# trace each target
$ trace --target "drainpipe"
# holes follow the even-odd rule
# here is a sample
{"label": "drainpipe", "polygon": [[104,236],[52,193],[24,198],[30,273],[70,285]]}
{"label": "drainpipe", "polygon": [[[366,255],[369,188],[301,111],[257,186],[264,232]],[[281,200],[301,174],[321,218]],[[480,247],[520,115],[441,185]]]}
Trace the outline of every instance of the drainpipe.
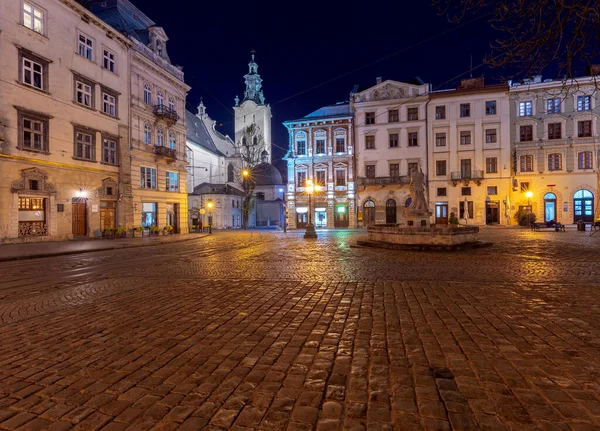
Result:
{"label": "drainpipe", "polygon": [[[431,101],[431,96],[429,93],[425,108],[425,121],[426,131],[425,138],[426,158],[425,156],[427,170],[426,179],[426,188],[427,196],[429,204],[431,204],[430,186],[429,181],[429,149],[428,151],[429,144],[428,140],[429,136],[428,122],[428,106]],[[429,84],[429,90],[431,94],[431,84]],[[435,207],[434,210],[435,213]],[[431,206],[430,209],[431,211]]]}

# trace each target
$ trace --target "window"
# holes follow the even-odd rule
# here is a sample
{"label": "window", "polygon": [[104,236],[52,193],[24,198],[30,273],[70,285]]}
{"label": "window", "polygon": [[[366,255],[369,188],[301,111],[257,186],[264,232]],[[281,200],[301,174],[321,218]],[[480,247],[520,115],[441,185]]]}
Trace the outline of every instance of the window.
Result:
{"label": "window", "polygon": [[345,186],[346,184],[346,171],[343,169],[338,169],[334,172],[336,172],[336,183],[335,181],[336,186]]}
{"label": "window", "polygon": [[485,114],[488,115],[495,115],[496,113],[496,101],[494,100],[492,101],[486,101],[485,104]]}
{"label": "window", "polygon": [[22,51],[20,51],[21,61],[20,65],[21,67],[21,83],[42,90],[47,90],[46,82],[47,62],[41,61],[42,60]]}
{"label": "window", "polygon": [[577,110],[580,111],[587,111],[591,110],[591,96],[587,95],[589,96],[578,96],[577,99]]}
{"label": "window", "polygon": [[498,171],[498,166],[497,157],[487,157],[486,160],[486,173],[497,173]]}
{"label": "window", "polygon": [[83,159],[93,161],[95,160],[95,133],[89,133],[85,132],[75,129],[75,140],[74,157],[79,159]]}
{"label": "window", "polygon": [[366,136],[365,137],[365,148],[368,149],[375,149],[375,136],[373,135],[368,135]]}
{"label": "window", "polygon": [[86,58],[91,61],[94,61],[93,56],[93,45],[94,41],[85,35],[80,33],[78,39],[78,51],[79,55]]}
{"label": "window", "polygon": [[461,174],[461,178],[466,179],[471,178],[471,159],[462,159],[460,160]]}
{"label": "window", "polygon": [[585,120],[583,121],[578,121],[578,137],[591,137],[592,135],[592,121],[590,120]]}
{"label": "window", "polygon": [[166,179],[166,191],[175,192],[179,191],[179,176],[178,172],[173,172],[167,171],[165,181]]}
{"label": "window", "polygon": [[398,178],[400,176],[400,172],[399,163],[390,163],[389,165],[389,169],[390,177],[394,178]]}
{"label": "window", "polygon": [[173,132],[169,132],[169,148],[172,149],[176,149],[176,134]]}
{"label": "window", "polygon": [[117,116],[117,98],[116,94],[110,92],[103,88],[102,95],[102,112],[108,115],[115,117]]}
{"label": "window", "polygon": [[306,141],[304,140],[297,140],[296,144],[297,146],[297,151],[298,155],[306,155]]}
{"label": "window", "polygon": [[256,192],[256,199],[260,201],[264,201],[265,200],[265,196],[264,192]]}
{"label": "window", "polygon": [[168,107],[170,111],[175,111],[175,103],[173,98],[169,97],[168,100]]}
{"label": "window", "polygon": [[436,175],[441,176],[447,175],[447,165],[446,160],[439,160],[437,161],[436,162]]}
{"label": "window", "polygon": [[460,145],[470,145],[471,143],[471,132],[469,131],[461,131],[460,134]]}
{"label": "window", "polygon": [[[461,195],[464,196],[470,196],[471,194],[471,187],[461,187]],[[472,212],[471,215],[472,217]],[[461,203],[463,203],[462,201]]]}
{"label": "window", "polygon": [[437,188],[437,196],[447,196],[447,188],[443,187],[445,188]]}
{"label": "window", "polygon": [[90,108],[94,108],[94,99],[95,87],[93,82],[83,77],[78,75],[74,75],[75,85],[75,102],[86,107]]}
{"label": "window", "polygon": [[562,158],[561,154],[557,153],[553,153],[548,155],[548,170],[551,171],[555,171],[562,170]]}
{"label": "window", "polygon": [[150,105],[152,104],[152,94],[151,89],[149,84],[145,83],[144,84],[144,103]]}
{"label": "window", "polygon": [[323,186],[326,185],[326,171],[324,170],[318,170],[315,172],[316,178],[316,184],[319,185]]}
{"label": "window", "polygon": [[523,117],[524,116],[532,116],[532,102],[530,101],[519,102],[519,116]]}
{"label": "window", "polygon": [[435,111],[435,119],[437,120],[446,119],[446,107],[444,106],[436,106]]}
{"label": "window", "polygon": [[157,90],[157,95],[156,93],[157,101],[157,105],[159,106],[163,106],[164,104],[164,98],[163,93],[159,90]]}
{"label": "window", "polygon": [[159,146],[163,146],[164,144],[164,132],[162,128],[158,128],[157,131],[157,145]]}
{"label": "window", "polygon": [[530,183],[528,182],[521,182],[521,187],[520,185],[521,192],[525,192],[529,190],[530,188]]}
{"label": "window", "polygon": [[155,168],[140,166],[140,188],[147,189],[157,189],[157,172]]}
{"label": "window", "polygon": [[561,111],[561,99],[559,98],[555,98],[547,100],[547,112],[548,114],[555,113],[560,113]]}
{"label": "window", "polygon": [[548,139],[561,139],[562,135],[561,127],[561,123],[549,123],[548,126]]}
{"label": "window", "polygon": [[[467,201],[465,202],[464,200],[459,202],[459,218],[462,219],[469,218],[473,218],[474,214],[473,207],[473,201]],[[467,195],[470,195],[470,191],[469,189],[469,194]]]}
{"label": "window", "polygon": [[528,142],[533,141],[533,126],[531,125],[523,125],[525,126],[520,126],[520,141],[523,142]]}
{"label": "window", "polygon": [[114,165],[118,165],[117,142],[118,141],[110,139],[103,139],[102,160],[103,163]]}
{"label": "window", "polygon": [[376,166],[374,165],[366,165],[366,177],[369,178],[375,178],[375,170]]}
{"label": "window", "polygon": [[297,173],[297,183],[298,187],[305,187],[306,185],[306,172],[300,171],[298,172]]}
{"label": "window", "polygon": [[19,137],[17,148],[21,150],[48,152],[49,135],[48,131],[49,121],[48,117],[44,117],[37,114],[18,110]]}
{"label": "window", "polygon": [[592,152],[590,151],[584,151],[586,152],[582,152],[578,153],[578,168],[581,169],[592,169],[593,167],[592,156]]}
{"label": "window", "polygon": [[389,147],[392,148],[397,148],[399,145],[399,135],[396,133],[394,133],[389,135]]}
{"label": "window", "polygon": [[365,124],[369,125],[371,124],[375,124],[375,112],[366,112],[366,115]]}
{"label": "window", "polygon": [[410,147],[414,147],[418,146],[418,132],[409,132],[408,135],[408,146]]}
{"label": "window", "polygon": [[446,133],[436,133],[436,146],[439,147],[446,146]]}
{"label": "window", "polygon": [[316,154],[325,154],[325,139],[321,139],[316,139]]}
{"label": "window", "polygon": [[523,172],[533,172],[533,156],[531,155],[523,155],[521,156],[520,157],[520,171]]}
{"label": "window", "polygon": [[414,171],[418,171],[419,169],[419,163],[417,162],[409,162],[408,165],[408,170],[409,174]]}
{"label": "window", "polygon": [[488,186],[487,189],[487,195],[496,195],[498,194],[497,190],[497,186]]}
{"label": "window", "polygon": [[228,165],[227,172],[227,182],[234,182],[234,167],[231,163]]}
{"label": "window", "polygon": [[398,109],[388,110],[388,122],[392,123],[393,122],[398,122],[399,120],[399,113]]}
{"label": "window", "polygon": [[418,113],[418,109],[417,107],[413,107],[411,108],[407,108],[407,120],[410,121],[415,121],[419,119]]}
{"label": "window", "polygon": [[346,151],[345,144],[346,140],[345,137],[339,136],[335,138],[336,146],[336,153],[342,153]]}
{"label": "window", "polygon": [[23,25],[28,28],[32,30],[41,34],[44,34],[44,18],[45,14],[44,10],[33,4],[27,1],[23,2]]}
{"label": "window", "polygon": [[148,145],[151,145],[152,143],[152,128],[149,123],[145,123],[144,126],[144,143]]}
{"label": "window", "polygon": [[486,143],[496,143],[497,141],[497,130],[495,129],[486,129],[485,131]]}
{"label": "window", "polygon": [[107,70],[114,73],[116,72],[116,57],[114,53],[106,49],[104,49],[103,58],[103,67]]}
{"label": "window", "polygon": [[468,103],[464,104],[460,104],[460,117],[462,118],[466,117],[470,117],[470,104]]}

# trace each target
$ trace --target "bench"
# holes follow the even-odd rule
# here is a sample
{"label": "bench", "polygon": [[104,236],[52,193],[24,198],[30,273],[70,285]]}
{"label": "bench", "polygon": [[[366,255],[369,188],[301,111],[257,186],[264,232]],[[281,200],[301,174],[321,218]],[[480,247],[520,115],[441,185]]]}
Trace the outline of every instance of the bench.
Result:
{"label": "bench", "polygon": [[565,226],[562,224],[558,222],[554,221],[550,221],[548,222],[538,222],[533,224],[532,229],[532,230],[536,231],[540,231],[542,229],[552,229],[556,231],[556,232],[561,231],[565,232]]}
{"label": "bench", "polygon": [[592,222],[590,230],[596,231],[596,230],[600,229],[600,221],[597,221],[593,223]]}

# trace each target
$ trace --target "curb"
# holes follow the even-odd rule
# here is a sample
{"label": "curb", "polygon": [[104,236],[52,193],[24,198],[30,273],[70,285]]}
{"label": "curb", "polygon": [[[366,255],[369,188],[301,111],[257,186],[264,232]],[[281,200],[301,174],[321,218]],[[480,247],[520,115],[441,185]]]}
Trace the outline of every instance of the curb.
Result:
{"label": "curb", "polygon": [[209,235],[205,235],[191,238],[186,238],[181,240],[150,244],[136,244],[120,246],[115,246],[85,250],[76,250],[52,253],[45,253],[29,255],[6,257],[0,257],[0,262],[5,262],[43,258],[79,254],[84,254],[103,251],[133,248],[137,248],[158,246],[176,243],[186,242],[203,238]]}

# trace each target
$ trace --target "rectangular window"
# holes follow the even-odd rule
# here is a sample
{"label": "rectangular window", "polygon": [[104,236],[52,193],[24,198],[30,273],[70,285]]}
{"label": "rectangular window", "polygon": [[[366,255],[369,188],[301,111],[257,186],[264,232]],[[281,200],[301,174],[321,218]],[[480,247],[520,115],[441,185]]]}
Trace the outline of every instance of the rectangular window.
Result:
{"label": "rectangular window", "polygon": [[40,34],[44,34],[44,23],[45,11],[40,8],[32,3],[25,1],[23,4],[23,25],[28,28]]}
{"label": "rectangular window", "polygon": [[298,140],[300,141],[297,141],[297,151],[298,155],[306,155],[306,141],[302,140]]}
{"label": "rectangular window", "polygon": [[497,190],[497,186],[488,186],[487,189],[487,195],[493,196],[491,195],[496,195],[498,194]]}
{"label": "rectangular window", "polygon": [[417,147],[418,145],[418,132],[409,132],[408,135],[408,146],[411,147]]}
{"label": "rectangular window", "polygon": [[460,134],[460,145],[470,145],[471,143],[471,132],[469,131],[461,131]]}
{"label": "rectangular window", "polygon": [[437,147],[441,147],[446,146],[446,133],[436,133],[436,145]]}
{"label": "rectangular window", "polygon": [[461,118],[470,117],[470,104],[468,103],[464,104],[460,104],[460,116]]}
{"label": "rectangular window", "polygon": [[593,167],[592,156],[592,152],[590,151],[584,151],[586,152],[582,152],[578,153],[578,168],[581,169],[592,169]]}
{"label": "rectangular window", "polygon": [[555,171],[562,170],[562,158],[561,154],[558,153],[548,154],[548,170],[551,171]]}
{"label": "rectangular window", "polygon": [[446,160],[439,160],[437,161],[436,162],[436,175],[441,176],[447,175],[447,171],[446,166],[447,168]]}
{"label": "rectangular window", "polygon": [[555,113],[560,113],[561,111],[561,99],[559,98],[555,98],[547,100],[547,112],[548,114]]}
{"label": "rectangular window", "polygon": [[447,188],[443,187],[445,188],[437,188],[437,196],[447,196]]}
{"label": "rectangular window", "polygon": [[486,173],[497,173],[498,171],[498,166],[497,157],[487,157],[486,160]]}
{"label": "rectangular window", "polygon": [[592,121],[590,120],[585,120],[583,121],[578,121],[578,137],[591,137],[592,135]]}
{"label": "rectangular window", "polygon": [[94,141],[95,143],[94,134],[86,133],[75,130],[75,146],[74,157],[76,158],[88,160],[92,161],[95,160]]}
{"label": "rectangular window", "polygon": [[410,107],[412,108],[407,108],[407,120],[410,121],[415,121],[419,119],[418,112],[418,108],[416,107]]}
{"label": "rectangular window", "polygon": [[103,92],[102,94],[103,102],[103,113],[104,113],[111,116],[116,117],[117,113],[117,108],[116,110],[117,104],[116,97],[108,93]]}
{"label": "rectangular window", "polygon": [[399,164],[397,163],[390,163],[389,165],[389,169],[390,177],[397,178],[400,176],[400,171]]}
{"label": "rectangular window", "polygon": [[157,172],[155,168],[140,166],[140,173],[141,174],[140,181],[140,188],[147,189],[157,189]]}
{"label": "rectangular window", "polygon": [[93,47],[94,43],[92,39],[91,39],[85,35],[80,33],[78,39],[78,51],[79,55],[86,58],[91,61],[94,61],[93,56]]}
{"label": "rectangular window", "polygon": [[325,139],[317,139],[316,142],[316,154],[325,154]]}
{"label": "rectangular window", "polygon": [[336,186],[345,186],[346,184],[346,171],[342,169],[338,169],[337,171],[336,169]]}
{"label": "rectangular window", "polygon": [[[471,196],[471,187],[461,187],[461,195],[464,196]],[[472,213],[471,216],[472,218]]]}
{"label": "rectangular window", "polygon": [[22,83],[41,90],[44,90],[44,74],[45,68],[44,64],[35,61],[30,58],[23,56],[22,59],[22,77],[21,81]]}
{"label": "rectangular window", "polygon": [[461,170],[461,178],[466,179],[471,178],[471,159],[462,159],[460,160]]}
{"label": "rectangular window", "polygon": [[368,125],[375,124],[375,112],[366,112],[366,118],[365,123]]}
{"label": "rectangular window", "polygon": [[375,136],[373,135],[368,135],[366,136],[365,137],[365,148],[368,149],[375,149]]}
{"label": "rectangular window", "polygon": [[369,178],[375,178],[375,165],[367,165],[365,166],[366,170],[366,177]]}
{"label": "rectangular window", "polygon": [[175,172],[167,171],[165,181],[166,179],[166,191],[174,192],[178,192],[179,190],[179,176],[178,172]]}
{"label": "rectangular window", "polygon": [[436,106],[435,111],[435,119],[437,120],[446,119],[446,107],[444,106]]}
{"label": "rectangular window", "polygon": [[19,131],[18,149],[23,150],[44,152],[48,152],[48,143],[49,139],[48,128],[49,122],[47,118],[25,112],[18,111]]}
{"label": "rectangular window", "polygon": [[103,139],[102,162],[107,164],[116,165],[118,164],[118,159],[117,144],[116,140],[107,139]]}
{"label": "rectangular window", "polygon": [[523,142],[529,142],[533,141],[533,126],[531,125],[523,125],[525,126],[520,126],[520,141]]}
{"label": "rectangular window", "polygon": [[519,116],[523,117],[524,116],[532,116],[532,102],[530,101],[519,102]]}
{"label": "rectangular window", "polygon": [[80,80],[75,80],[75,99],[76,103],[83,105],[90,108],[93,108],[93,100],[94,88],[90,83],[84,82]]}
{"label": "rectangular window", "polygon": [[409,174],[414,171],[418,171],[419,169],[419,163],[417,162],[409,162],[408,165],[408,170]]}
{"label": "rectangular window", "polygon": [[523,172],[533,172],[533,156],[531,155],[523,155],[521,156],[520,157],[520,171]]}
{"label": "rectangular window", "polygon": [[521,182],[520,186],[521,192],[524,192],[529,191],[530,187],[530,183],[528,182]]}
{"label": "rectangular window", "polygon": [[106,49],[104,49],[103,58],[103,67],[107,70],[114,73],[116,72],[116,57],[114,53]]}
{"label": "rectangular window", "polygon": [[485,131],[486,143],[496,143],[497,141],[497,130],[495,129],[486,129]]}
{"label": "rectangular window", "polygon": [[396,133],[394,133],[389,135],[389,147],[392,148],[397,148],[399,145],[399,135]]}
{"label": "rectangular window", "polygon": [[343,153],[346,151],[345,142],[345,137],[337,137],[335,138],[336,148],[336,153]]}
{"label": "rectangular window", "polygon": [[549,123],[548,126],[548,139],[561,139],[562,137],[562,124],[560,123]]}
{"label": "rectangular window", "polygon": [[305,187],[306,185],[306,179],[307,175],[306,172],[300,171],[298,172],[297,173],[297,186],[300,187]]}
{"label": "rectangular window", "polygon": [[587,111],[591,110],[591,96],[587,95],[589,96],[578,96],[577,99],[577,110],[580,111]]}
{"label": "rectangular window", "polygon": [[394,122],[398,122],[399,120],[399,113],[398,109],[388,110],[388,122],[392,123]]}
{"label": "rectangular window", "polygon": [[326,171],[322,170],[319,170],[315,172],[316,176],[316,184],[321,186],[325,186],[326,184]]}
{"label": "rectangular window", "polygon": [[495,115],[496,113],[496,101],[494,100],[492,101],[486,101],[485,104],[485,114],[488,115]]}

